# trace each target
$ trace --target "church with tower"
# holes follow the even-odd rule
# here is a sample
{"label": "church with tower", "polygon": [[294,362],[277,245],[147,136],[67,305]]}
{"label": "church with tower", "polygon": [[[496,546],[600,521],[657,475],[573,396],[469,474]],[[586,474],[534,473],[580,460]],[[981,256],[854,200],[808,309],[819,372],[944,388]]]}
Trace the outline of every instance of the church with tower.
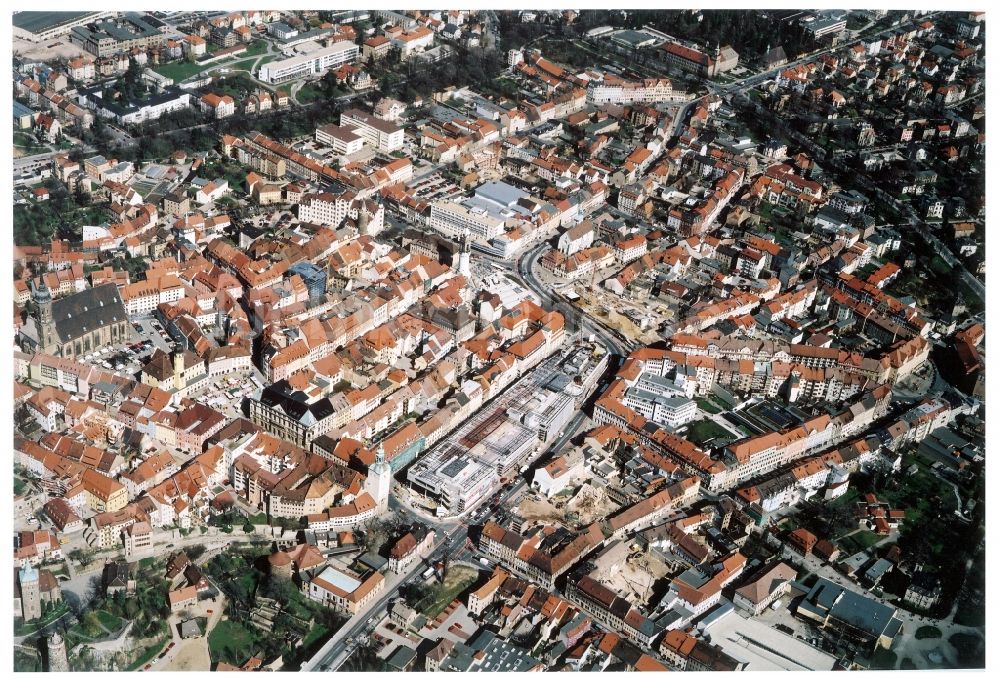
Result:
{"label": "church with tower", "polygon": [[92,352],[97,348],[130,340],[133,334],[128,315],[116,285],[112,283],[97,286],[53,301],[50,291],[43,281],[31,291],[36,311],[27,319],[19,334],[18,340],[22,350],[27,353],[42,353],[68,358],[75,358]]}

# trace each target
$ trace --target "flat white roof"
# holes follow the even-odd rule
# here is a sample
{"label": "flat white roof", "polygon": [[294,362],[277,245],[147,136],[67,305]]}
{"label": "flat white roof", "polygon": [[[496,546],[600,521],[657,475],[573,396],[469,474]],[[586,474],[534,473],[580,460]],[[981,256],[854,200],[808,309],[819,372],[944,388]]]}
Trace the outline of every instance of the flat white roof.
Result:
{"label": "flat white roof", "polygon": [[754,618],[747,619],[735,612],[717,621],[706,630],[712,643],[718,645],[728,654],[739,661],[747,663],[746,671],[833,671],[836,658],[811,645],[769,626]]}
{"label": "flat white roof", "polygon": [[363,583],[359,580],[354,578],[347,574],[340,571],[333,567],[328,567],[317,577],[348,594],[356,590]]}

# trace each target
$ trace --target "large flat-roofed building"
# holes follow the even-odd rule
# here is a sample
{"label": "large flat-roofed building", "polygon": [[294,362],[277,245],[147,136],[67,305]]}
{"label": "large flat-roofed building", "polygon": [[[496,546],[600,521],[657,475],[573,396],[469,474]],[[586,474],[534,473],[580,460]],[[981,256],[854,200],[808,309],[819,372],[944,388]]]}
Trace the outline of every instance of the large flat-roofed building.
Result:
{"label": "large flat-roofed building", "polygon": [[828,35],[838,35],[846,30],[846,12],[842,10],[824,10],[809,15],[799,20],[799,24],[804,31],[810,33],[815,40]]}
{"label": "large flat-roofed building", "polygon": [[116,12],[109,11],[99,12],[77,11],[56,11],[46,12],[23,11],[14,13],[12,23],[12,36],[34,42],[43,42],[57,38],[66,34],[76,27],[105,18],[115,16]]}
{"label": "large flat-roofed building", "polygon": [[902,620],[896,616],[896,609],[836,584],[820,577],[809,591],[800,601],[795,611],[799,616],[816,622],[822,627],[839,632],[868,647],[878,647],[889,649],[896,638],[902,631]]}
{"label": "large flat-roofed building", "polygon": [[499,485],[499,477],[493,467],[466,454],[455,455],[455,450],[447,446],[418,461],[407,473],[407,479],[417,490],[438,498],[440,515],[461,515],[480,501],[494,492]]}
{"label": "large flat-roofed building", "polygon": [[488,242],[504,232],[504,222],[490,215],[486,209],[481,207],[474,207],[470,208],[462,204],[445,200],[439,200],[431,204],[430,226],[441,233],[454,239],[460,238],[467,230],[473,239],[483,242]]}
{"label": "large flat-roofed building", "polygon": [[837,658],[812,645],[780,631],[767,624],[754,619],[746,619],[729,606],[726,612],[717,615],[713,613],[704,619],[702,637],[745,666],[744,671],[834,671]]}
{"label": "large flat-roofed building", "polygon": [[122,52],[128,52],[135,48],[146,49],[165,45],[167,36],[140,14],[130,12],[118,17],[111,17],[74,27],[70,34],[70,41],[98,57],[110,56]]}
{"label": "large flat-roofed building", "polygon": [[273,84],[281,83],[296,79],[319,74],[329,69],[355,62],[359,54],[359,46],[351,41],[340,41],[323,48],[313,51],[293,56],[285,59],[264,64],[259,68],[258,79]]}
{"label": "large flat-roofed building", "polygon": [[93,107],[96,114],[104,118],[113,119],[121,123],[138,124],[156,119],[170,112],[186,109],[191,106],[191,93],[175,87],[169,87],[161,93],[150,96],[140,101],[122,103],[103,100],[100,90],[93,90],[88,94],[80,93],[89,100],[89,105]]}
{"label": "large flat-roofed building", "polygon": [[404,132],[402,128],[391,122],[377,118],[373,115],[357,109],[349,109],[341,114],[341,126],[352,128],[369,144],[384,153],[390,153],[399,149],[403,146],[404,138]]}
{"label": "large flat-roofed building", "polygon": [[315,134],[316,141],[332,147],[333,151],[340,155],[349,155],[360,151],[364,144],[364,138],[358,134],[356,130],[350,127],[342,127],[331,123],[317,128]]}

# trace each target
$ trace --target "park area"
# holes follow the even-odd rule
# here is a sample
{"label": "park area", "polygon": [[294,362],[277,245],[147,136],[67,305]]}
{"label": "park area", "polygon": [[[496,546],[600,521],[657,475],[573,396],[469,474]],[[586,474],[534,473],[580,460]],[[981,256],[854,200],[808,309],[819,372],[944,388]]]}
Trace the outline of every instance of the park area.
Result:
{"label": "park area", "polygon": [[208,638],[209,651],[212,662],[224,661],[233,665],[240,666],[250,658],[254,652],[256,630],[249,626],[229,620],[221,620],[212,631]]}
{"label": "park area", "polygon": [[408,601],[417,612],[425,615],[429,618],[434,618],[462,593],[477,581],[479,574],[478,570],[468,567],[455,565],[450,567],[444,581],[418,587],[412,596],[408,597]]}
{"label": "park area", "polygon": [[734,440],[735,436],[729,431],[710,418],[706,418],[688,423],[687,439],[695,444],[700,446],[712,441],[724,439],[728,441]]}
{"label": "park area", "polygon": [[153,70],[160,75],[173,79],[176,84],[206,70],[221,67],[236,67],[247,68],[261,55],[267,51],[267,43],[261,39],[250,44],[245,52],[236,55],[229,59],[222,59],[217,61],[203,62],[180,60],[157,67]]}

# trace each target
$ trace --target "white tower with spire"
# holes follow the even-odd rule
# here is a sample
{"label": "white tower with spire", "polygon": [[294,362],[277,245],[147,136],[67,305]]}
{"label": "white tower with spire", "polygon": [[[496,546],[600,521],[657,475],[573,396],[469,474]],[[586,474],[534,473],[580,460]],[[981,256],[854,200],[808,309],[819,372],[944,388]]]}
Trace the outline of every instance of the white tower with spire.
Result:
{"label": "white tower with spire", "polygon": [[380,443],[377,450],[375,463],[369,467],[365,485],[365,489],[374,500],[379,508],[379,512],[384,512],[388,507],[388,502],[393,478],[391,466],[385,460],[384,444]]}
{"label": "white tower with spire", "polygon": [[466,228],[463,232],[461,243],[461,248],[459,270],[459,274],[469,279],[471,276],[471,267],[470,265],[471,251],[470,230]]}

